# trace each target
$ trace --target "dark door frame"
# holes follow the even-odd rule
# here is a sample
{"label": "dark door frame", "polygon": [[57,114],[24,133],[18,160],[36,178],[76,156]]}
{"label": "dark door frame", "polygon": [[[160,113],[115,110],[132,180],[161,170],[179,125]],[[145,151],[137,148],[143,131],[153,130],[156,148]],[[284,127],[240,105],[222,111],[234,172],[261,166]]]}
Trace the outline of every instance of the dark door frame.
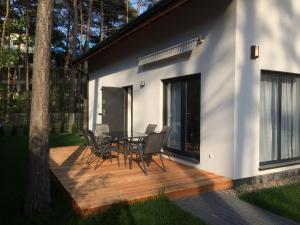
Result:
{"label": "dark door frame", "polygon": [[[175,82],[189,80],[187,79],[199,78],[200,86],[200,97],[199,101],[200,109],[200,114],[201,112],[201,73],[197,73],[197,74],[186,75],[172,78],[161,79],[164,85],[163,86],[163,126],[167,126],[167,91],[166,84],[169,80]],[[173,153],[174,153],[174,155],[180,158],[183,158],[190,161],[198,163],[200,162],[200,153],[197,155],[183,151],[178,152],[180,151],[173,149],[169,148],[168,150]],[[181,150],[185,149],[186,141],[186,126],[185,111],[187,110],[182,107],[181,108],[181,119],[182,123],[181,134]],[[187,100],[186,97],[186,93],[185,91],[181,97],[181,105],[186,105]],[[201,124],[199,130],[199,134],[200,136],[201,128]],[[199,114],[200,120],[200,124],[201,122],[201,118]],[[185,89],[187,88],[186,85],[188,84],[185,84]]]}
{"label": "dark door frame", "polygon": [[124,123],[124,128],[126,129],[126,133],[127,133],[128,123],[128,90],[131,89],[131,108],[130,106],[131,114],[131,122],[130,127],[131,137],[133,134],[133,85],[123,86],[124,92]]}

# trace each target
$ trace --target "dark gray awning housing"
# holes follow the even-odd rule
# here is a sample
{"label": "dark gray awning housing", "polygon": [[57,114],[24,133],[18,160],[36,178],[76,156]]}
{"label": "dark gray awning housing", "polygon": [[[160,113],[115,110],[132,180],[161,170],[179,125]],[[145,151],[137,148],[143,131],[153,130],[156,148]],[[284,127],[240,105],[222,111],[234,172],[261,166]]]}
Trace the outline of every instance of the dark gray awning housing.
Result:
{"label": "dark gray awning housing", "polygon": [[197,45],[202,43],[203,42],[203,38],[200,38],[198,37],[176,45],[165,49],[148,55],[140,58],[138,64],[138,66],[141,66],[155,62],[157,62],[171,57],[185,53],[193,50]]}

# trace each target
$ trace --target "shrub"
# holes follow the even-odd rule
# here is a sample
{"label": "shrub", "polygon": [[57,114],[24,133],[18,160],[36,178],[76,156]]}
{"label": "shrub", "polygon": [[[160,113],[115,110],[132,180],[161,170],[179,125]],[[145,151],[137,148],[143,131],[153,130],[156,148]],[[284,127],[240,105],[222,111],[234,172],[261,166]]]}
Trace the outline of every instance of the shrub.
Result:
{"label": "shrub", "polygon": [[76,124],[74,123],[72,126],[72,133],[74,133],[78,132],[78,128]]}
{"label": "shrub", "polygon": [[14,124],[12,127],[11,134],[12,136],[16,136],[18,132],[17,129],[17,128]]}

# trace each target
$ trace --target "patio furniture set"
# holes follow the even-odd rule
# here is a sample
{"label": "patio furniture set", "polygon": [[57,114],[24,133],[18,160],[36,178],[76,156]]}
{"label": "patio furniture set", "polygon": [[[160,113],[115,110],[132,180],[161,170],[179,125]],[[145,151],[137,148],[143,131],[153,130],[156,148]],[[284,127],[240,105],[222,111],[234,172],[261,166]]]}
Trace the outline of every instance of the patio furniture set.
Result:
{"label": "patio furniture set", "polygon": [[[148,176],[147,166],[153,161],[164,171],[166,171],[163,160],[162,154],[165,153],[168,141],[172,128],[171,126],[166,126],[159,132],[155,132],[157,125],[149,123],[144,133],[132,132],[130,136],[122,132],[110,131],[108,124],[96,124],[95,134],[90,130],[82,130],[82,134],[86,142],[84,146],[85,149],[81,160],[86,160],[87,165],[91,165],[95,161],[95,169],[99,167],[106,159],[112,162],[113,158],[117,158],[119,167],[120,165],[119,156],[123,154],[125,167],[129,161],[129,169],[131,169],[133,161],[141,162],[143,171]],[[153,155],[159,155],[161,166],[153,160]],[[89,148],[90,150],[90,154],[86,154]]]}

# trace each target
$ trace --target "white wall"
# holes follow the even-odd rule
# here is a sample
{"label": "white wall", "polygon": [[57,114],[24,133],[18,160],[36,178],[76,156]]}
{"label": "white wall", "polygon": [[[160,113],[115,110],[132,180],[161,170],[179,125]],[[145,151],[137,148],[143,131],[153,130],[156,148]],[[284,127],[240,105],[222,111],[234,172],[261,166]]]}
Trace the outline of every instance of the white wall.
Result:
{"label": "white wall", "polygon": [[[155,123],[159,125],[158,130],[162,127],[163,104],[162,100],[163,94],[161,79],[193,74],[201,72],[201,111],[200,164],[193,164],[194,166],[233,178],[234,160],[234,100],[235,30],[236,25],[235,16],[235,2],[229,4],[219,0],[204,4],[202,1],[193,0],[157,21],[112,47],[107,51],[89,60],[90,71],[89,94],[89,125],[93,130],[95,123],[101,122],[101,118],[97,115],[101,110],[101,86],[111,86],[118,87],[133,85],[133,130],[138,131],[143,131],[148,123]],[[157,64],[145,70],[137,67],[138,58],[193,38],[203,34],[205,38],[204,43],[196,48],[190,55],[180,57],[169,62]],[[139,85],[140,81],[145,81],[145,87],[140,89]],[[209,158],[209,154],[213,154],[213,158]]]}
{"label": "white wall", "polygon": [[[236,57],[235,71],[236,69],[235,92],[236,99],[235,104],[235,179],[253,176],[295,168],[299,168],[300,166],[294,166],[262,171],[258,171],[259,163],[259,117],[260,95],[260,77],[262,69],[289,72],[300,73],[300,28],[299,24],[300,18],[300,0],[237,0],[237,4]],[[250,45],[258,45],[260,49],[260,57],[256,60],[250,60]]]}

